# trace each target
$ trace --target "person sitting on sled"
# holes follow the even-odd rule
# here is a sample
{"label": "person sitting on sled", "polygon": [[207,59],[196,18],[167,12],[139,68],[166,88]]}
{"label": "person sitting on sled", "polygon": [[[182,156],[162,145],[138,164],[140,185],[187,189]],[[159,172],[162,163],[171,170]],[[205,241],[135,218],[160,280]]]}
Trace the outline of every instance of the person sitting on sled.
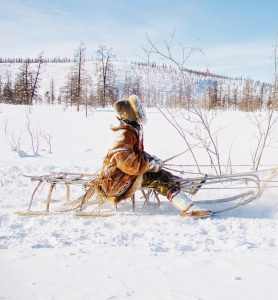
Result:
{"label": "person sitting on sled", "polygon": [[98,178],[98,186],[97,184],[98,193],[108,201],[116,204],[130,197],[140,188],[151,188],[167,198],[176,208],[182,212],[183,216],[208,217],[212,211],[206,210],[195,209],[192,200],[179,188],[179,180],[180,178],[163,169],[163,164],[162,160],[145,152],[143,142],[143,126],[147,121],[146,114],[143,106],[139,99],[136,95],[132,95],[128,100],[120,100],[114,103],[115,112],[117,113],[118,124],[110,128],[114,133],[114,140],[103,162],[103,166]]}
{"label": "person sitting on sled", "polygon": [[151,188],[168,199],[176,208],[182,212],[183,216],[190,216],[199,218],[211,216],[211,211],[207,210],[202,210],[194,208],[192,200],[179,188],[179,180],[180,178],[163,169],[163,164],[162,160],[145,152],[143,144],[143,126],[147,121],[146,114],[143,106],[139,99],[136,95],[132,95],[128,100],[120,100],[114,103],[115,112],[117,113],[118,124],[110,128],[114,133],[114,138],[113,143],[104,159],[102,169],[90,182],[90,186],[85,195],[80,198],[81,202],[80,209],[84,207],[90,198],[96,194],[100,204],[109,201],[116,205],[120,202],[132,196],[139,188]]}

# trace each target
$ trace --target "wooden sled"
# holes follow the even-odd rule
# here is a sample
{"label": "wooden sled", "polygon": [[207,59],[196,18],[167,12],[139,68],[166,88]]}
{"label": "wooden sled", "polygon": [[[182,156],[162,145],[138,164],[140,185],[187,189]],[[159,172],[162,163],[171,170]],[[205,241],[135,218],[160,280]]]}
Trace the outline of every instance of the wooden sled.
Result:
{"label": "wooden sled", "polygon": [[[24,216],[71,214],[78,216],[105,217],[121,214],[120,212],[117,212],[117,206],[115,206],[115,212],[111,211],[104,213],[95,211],[89,212],[83,212],[82,209],[80,211],[71,213],[65,211],[61,212],[50,211],[50,204],[57,201],[51,199],[52,192],[56,185],[61,184],[66,185],[66,201],[69,201],[70,195],[70,185],[78,185],[86,190],[90,186],[90,182],[94,174],[93,174],[58,172],[52,172],[47,175],[39,176],[35,176],[25,175],[25,177],[31,178],[31,181],[37,181],[38,183],[33,192],[27,210],[22,212],[15,212],[16,214]],[[222,198],[210,200],[196,201],[198,202],[193,201],[194,204],[207,204],[224,203],[238,201],[238,203],[228,206],[230,207],[213,212],[213,215],[230,210],[249,203],[258,198],[261,193],[260,190],[260,181],[257,175],[249,174],[236,174],[232,175],[212,176],[206,176],[202,178],[180,179],[179,184],[180,188],[185,192],[194,195],[199,191],[201,187],[205,189],[210,189],[210,186],[219,184],[236,182],[244,182],[244,184],[249,182],[253,183],[253,190],[246,191],[242,193],[237,193],[234,195],[226,196]],[[44,182],[50,185],[46,201],[45,211],[32,211],[31,209],[35,195],[39,188]],[[151,189],[140,189],[143,196],[144,205],[147,205],[147,210],[149,211],[150,198],[152,197],[160,204],[160,200],[155,190]],[[135,210],[135,195],[131,196],[133,215]],[[213,186],[212,189],[216,189]]]}
{"label": "wooden sled", "polygon": [[[33,192],[27,209],[26,211],[20,211],[14,213],[23,216],[27,216],[50,215],[56,215],[67,214],[67,212],[54,212],[50,211],[50,204],[58,200],[52,200],[51,198],[53,190],[58,184],[64,184],[66,187],[66,201],[70,201],[70,185],[77,185],[81,186],[85,190],[89,187],[91,178],[95,174],[78,173],[62,172],[51,172],[50,174],[38,176],[36,175],[23,175],[29,178],[33,181],[37,181],[38,183]],[[39,187],[44,183],[50,184],[47,197],[45,202],[46,206],[44,211],[33,211],[31,210],[34,199]],[[146,190],[141,190],[143,197],[145,200],[144,204],[149,206],[149,201],[152,195],[153,195],[156,201],[160,204],[160,200],[155,190],[148,189]],[[104,217],[113,215],[113,213],[102,214],[96,213],[87,213],[91,216],[102,216]],[[133,212],[135,209],[135,194],[131,197]],[[117,206],[115,206],[115,210],[117,210]],[[84,212],[81,213],[84,214]]]}

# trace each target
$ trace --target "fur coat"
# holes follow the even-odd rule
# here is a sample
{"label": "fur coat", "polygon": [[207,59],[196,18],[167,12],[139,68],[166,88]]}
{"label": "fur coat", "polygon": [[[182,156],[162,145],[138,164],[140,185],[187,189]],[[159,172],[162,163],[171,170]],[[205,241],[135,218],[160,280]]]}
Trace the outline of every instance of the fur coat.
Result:
{"label": "fur coat", "polygon": [[120,121],[120,124],[110,128],[114,133],[114,141],[104,160],[102,169],[99,176],[98,192],[102,194],[107,200],[116,204],[123,200],[132,196],[136,190],[140,188],[143,178],[143,174],[147,172],[150,168],[148,154],[144,152],[142,126],[137,123],[138,126],[133,126]]}

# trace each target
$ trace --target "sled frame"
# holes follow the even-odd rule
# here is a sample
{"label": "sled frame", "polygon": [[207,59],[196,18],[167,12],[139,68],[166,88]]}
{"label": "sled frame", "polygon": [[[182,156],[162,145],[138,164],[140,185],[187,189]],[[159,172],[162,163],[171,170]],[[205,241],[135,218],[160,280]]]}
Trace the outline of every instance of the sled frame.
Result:
{"label": "sled frame", "polygon": [[[39,181],[33,192],[28,206],[27,211],[17,212],[17,214],[24,215],[37,215],[58,214],[60,213],[50,212],[50,206],[52,193],[54,189],[57,184],[65,184],[66,188],[66,201],[69,201],[70,197],[70,185],[78,185],[82,186],[82,188],[86,190],[90,185],[90,178],[96,174],[81,173],[63,172],[51,172],[47,175],[38,176],[36,175],[23,175],[26,177],[31,178],[31,181]],[[36,194],[39,188],[44,182],[50,184],[46,200],[46,204],[45,211],[37,212],[31,210],[32,205]],[[146,189],[146,191],[142,189],[141,191],[144,199],[145,199],[144,205],[146,205],[149,209],[149,203],[152,192],[159,205],[161,203],[158,195],[156,191],[151,189]],[[135,209],[135,194],[131,197],[133,212]],[[117,206],[115,206],[115,210],[117,210]]]}
{"label": "sled frame", "polygon": [[[66,201],[69,201],[70,197],[70,185],[79,185],[86,190],[90,185],[91,177],[96,174],[61,172],[51,172],[47,175],[37,176],[23,175],[26,177],[31,178],[31,181],[37,181],[38,183],[31,196],[27,211],[21,212],[17,212],[17,214],[24,215],[37,215],[60,214],[56,212],[50,212],[51,197],[53,190],[57,184],[65,184],[66,188]],[[236,205],[222,210],[213,212],[215,214],[233,209],[251,202],[252,201],[257,198],[260,193],[260,180],[258,176],[254,174],[247,174],[241,174],[216,176],[208,176],[197,178],[180,179],[179,185],[182,190],[192,195],[195,195],[201,187],[211,189],[209,186],[218,183],[242,181],[250,182],[254,183],[255,190],[250,190],[246,192],[235,195],[231,197],[227,197],[213,200],[193,201],[194,204],[209,204],[229,202],[236,200],[242,199],[243,201]],[[44,183],[50,184],[47,196],[45,211],[37,212],[31,210],[35,195],[40,187]],[[156,191],[152,189],[149,188],[145,189],[140,189],[145,200],[144,202],[149,212],[149,203],[151,195],[153,194],[156,201],[160,204],[160,200]],[[135,194],[131,198],[133,211],[135,211]],[[118,210],[116,206],[114,210]]]}

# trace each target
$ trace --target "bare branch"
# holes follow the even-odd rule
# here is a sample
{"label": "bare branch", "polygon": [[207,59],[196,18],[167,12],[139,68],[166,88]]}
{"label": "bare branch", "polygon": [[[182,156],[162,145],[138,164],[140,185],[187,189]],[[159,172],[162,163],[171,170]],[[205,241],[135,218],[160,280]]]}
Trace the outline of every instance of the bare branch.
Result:
{"label": "bare branch", "polygon": [[21,150],[21,145],[23,141],[22,132],[19,132],[19,133],[16,137],[12,131],[11,140],[8,140],[12,151],[17,152]]}
{"label": "bare branch", "polygon": [[52,147],[51,145],[53,136],[52,135],[52,131],[41,130],[40,133],[40,135],[47,144],[48,144],[49,148],[49,153],[52,153]]}
{"label": "bare branch", "polygon": [[39,136],[38,123],[36,128],[32,127],[31,124],[30,114],[27,114],[26,112],[26,118],[27,122],[26,125],[27,131],[30,137],[31,141],[31,145],[33,153],[38,153],[39,149]]}

